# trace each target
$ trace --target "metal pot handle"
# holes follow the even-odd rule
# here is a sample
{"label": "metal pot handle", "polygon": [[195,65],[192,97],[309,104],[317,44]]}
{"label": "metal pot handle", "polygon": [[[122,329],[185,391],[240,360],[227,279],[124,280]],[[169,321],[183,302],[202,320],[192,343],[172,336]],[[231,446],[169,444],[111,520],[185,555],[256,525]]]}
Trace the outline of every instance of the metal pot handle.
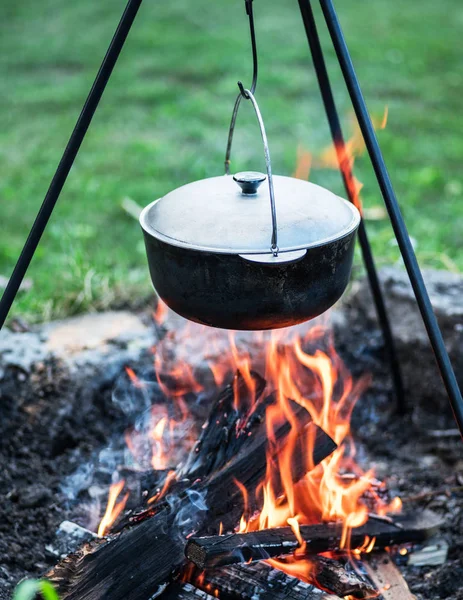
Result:
{"label": "metal pot handle", "polygon": [[244,88],[241,82],[238,82],[240,93],[237,98],[234,107],[229,132],[225,161],[225,171],[228,176],[230,173],[230,159],[233,136],[238,111],[242,97],[250,100],[254,108],[260,128],[264,149],[271,207],[272,225],[272,230],[271,245],[270,249],[274,257],[277,257],[279,250],[277,242],[277,221],[272,172],[270,154],[265,128],[260,110],[253,94],[250,90]]}

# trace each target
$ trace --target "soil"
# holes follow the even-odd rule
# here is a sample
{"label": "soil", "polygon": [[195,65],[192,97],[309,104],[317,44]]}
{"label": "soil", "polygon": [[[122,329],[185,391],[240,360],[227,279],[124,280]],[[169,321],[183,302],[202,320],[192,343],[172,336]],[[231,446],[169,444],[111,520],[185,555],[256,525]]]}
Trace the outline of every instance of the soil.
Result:
{"label": "soil", "polygon": [[9,598],[12,587],[21,577],[41,575],[57,558],[46,551],[46,546],[52,542],[59,524],[71,513],[71,507],[60,490],[63,478],[78,467],[81,462],[87,460],[94,449],[105,444],[109,431],[123,427],[123,416],[111,400],[111,384],[103,383],[96,387],[84,377],[77,390],[68,369],[59,363],[37,365],[30,374],[10,369],[5,374],[0,387],[0,462],[2,466],[2,475],[0,483],[0,599]]}
{"label": "soil", "polygon": [[[50,359],[35,365],[30,372],[11,367],[4,370],[0,385],[0,461],[2,472],[0,487],[0,600],[8,599],[16,583],[23,577],[39,576],[58,561],[51,549],[55,540],[57,527],[66,519],[78,521],[79,505],[88,490],[79,491],[74,501],[63,490],[63,482],[114,439],[122,439],[130,417],[111,398],[118,372],[95,377],[95,372],[81,369],[77,375],[59,360]],[[444,437],[436,437],[432,428],[424,429],[414,413],[403,416],[394,411],[393,395],[379,334],[361,323],[356,326],[351,319],[349,328],[339,329],[337,347],[350,369],[356,374],[372,372],[373,382],[356,407],[353,418],[354,435],[359,442],[359,459],[362,465],[375,466],[378,477],[387,479],[390,489],[401,496],[408,509],[431,508],[446,518],[442,536],[449,544],[448,559],[443,565],[435,567],[401,567],[412,591],[421,600],[441,598],[463,600],[463,445],[458,436],[451,431]],[[455,427],[446,405],[439,418],[450,430]],[[138,371],[151,368],[152,356],[147,353],[135,367]]]}

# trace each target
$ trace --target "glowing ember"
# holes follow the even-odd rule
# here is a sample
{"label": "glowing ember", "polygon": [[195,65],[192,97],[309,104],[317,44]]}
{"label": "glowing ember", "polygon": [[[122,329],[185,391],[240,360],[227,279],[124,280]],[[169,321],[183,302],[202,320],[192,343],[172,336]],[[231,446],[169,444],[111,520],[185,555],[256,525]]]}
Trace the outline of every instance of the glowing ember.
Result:
{"label": "glowing ember", "polygon": [[126,481],[122,480],[117,483],[111,485],[109,492],[107,506],[105,513],[98,527],[98,536],[103,537],[108,531],[125,507],[129,495],[128,491],[118,503],[116,503],[117,499],[124,487]]}

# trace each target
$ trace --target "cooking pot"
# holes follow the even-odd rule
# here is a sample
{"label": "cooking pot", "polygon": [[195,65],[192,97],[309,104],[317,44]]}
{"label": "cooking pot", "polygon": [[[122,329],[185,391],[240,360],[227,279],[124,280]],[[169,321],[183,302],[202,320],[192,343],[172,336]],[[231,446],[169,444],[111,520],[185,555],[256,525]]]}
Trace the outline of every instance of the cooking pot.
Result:
{"label": "cooking pot", "polygon": [[151,278],[156,292],[171,309],[190,320],[212,326],[230,329],[259,330],[289,326],[314,318],[328,309],[340,298],[348,283],[352,264],[355,236],[360,220],[359,212],[353,205],[321,187],[298,179],[272,174],[267,139],[259,109],[251,92],[247,90],[258,118],[264,144],[267,173],[247,172],[210,178],[187,184],[148,205],[141,213],[140,223],[143,230]]}

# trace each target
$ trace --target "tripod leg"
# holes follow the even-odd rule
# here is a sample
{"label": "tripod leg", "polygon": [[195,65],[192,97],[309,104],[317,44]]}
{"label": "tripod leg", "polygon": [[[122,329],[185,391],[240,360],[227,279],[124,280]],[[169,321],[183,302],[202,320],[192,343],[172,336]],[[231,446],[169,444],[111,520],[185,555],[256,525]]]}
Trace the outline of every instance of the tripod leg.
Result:
{"label": "tripod leg", "polygon": [[[320,42],[310,0],[299,0],[299,5],[323,101],[329,124],[334,146],[336,150],[340,170],[349,200],[353,202],[354,177],[350,166],[344,159],[346,155],[344,139]],[[404,413],[406,409],[403,385],[399,362],[388,316],[364,222],[362,218],[358,234],[363,259],[367,272],[368,278],[374,301],[377,315],[382,331],[386,350],[390,363],[397,403],[398,412]]]}
{"label": "tripod leg", "polygon": [[142,1],[143,0],[128,0],[126,7],[79,117],[64,152],[36,218],[0,302],[0,331],[3,326],[16,295],[49,220],[92,119],[134,20]]}
{"label": "tripod leg", "polygon": [[346,84],[369,154],[404,262],[430,341],[451,405],[453,412],[461,434],[463,435],[463,399],[444,342],[437,320],[434,314],[430,300],[391,181],[384,161],[367,108],[332,0],[319,0],[339,63],[341,67]]}

